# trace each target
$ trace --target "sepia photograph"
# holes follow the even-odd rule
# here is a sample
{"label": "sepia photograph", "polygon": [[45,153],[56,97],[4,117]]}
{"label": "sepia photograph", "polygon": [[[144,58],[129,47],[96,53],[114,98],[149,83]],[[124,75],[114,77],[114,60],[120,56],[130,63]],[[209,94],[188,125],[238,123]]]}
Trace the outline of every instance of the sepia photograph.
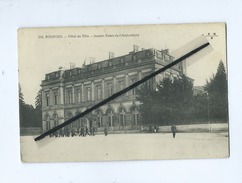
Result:
{"label": "sepia photograph", "polygon": [[[22,28],[18,29],[19,111],[21,157],[22,162],[70,162],[99,161],[154,160],[225,158],[229,158],[229,127],[228,104],[227,60],[226,53],[226,23],[205,23],[203,24],[132,25],[119,26],[67,27]],[[205,44],[209,45],[192,55],[184,57]],[[46,134],[42,139],[36,140],[41,134]],[[175,65],[166,69],[168,65],[174,63],[179,60]]]}

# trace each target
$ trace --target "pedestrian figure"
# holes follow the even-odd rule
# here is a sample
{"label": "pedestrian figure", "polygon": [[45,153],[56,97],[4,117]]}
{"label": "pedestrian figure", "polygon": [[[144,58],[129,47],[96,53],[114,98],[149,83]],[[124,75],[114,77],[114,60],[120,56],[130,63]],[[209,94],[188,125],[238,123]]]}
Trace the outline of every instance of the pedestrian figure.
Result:
{"label": "pedestrian figure", "polygon": [[67,132],[67,137],[71,136],[70,135],[70,129],[68,129]]}
{"label": "pedestrian figure", "polygon": [[77,135],[80,136],[81,136],[81,128],[79,127],[77,131]]}
{"label": "pedestrian figure", "polygon": [[64,131],[65,130],[61,129],[60,134],[61,137],[64,137]]}
{"label": "pedestrian figure", "polygon": [[159,126],[156,126],[156,133],[160,132],[159,131]]}
{"label": "pedestrian figure", "polygon": [[64,136],[67,137],[68,137],[68,129],[66,128],[64,128]]}
{"label": "pedestrian figure", "polygon": [[85,136],[87,135],[91,135],[89,133],[89,130],[87,126],[85,128]]}
{"label": "pedestrian figure", "polygon": [[84,127],[82,125],[81,130],[81,134],[80,135],[84,137],[85,136]]}
{"label": "pedestrian figure", "polygon": [[105,136],[109,135],[108,134],[108,131],[106,125],[104,129]]}
{"label": "pedestrian figure", "polygon": [[142,125],[141,127],[141,131],[142,133],[144,129]]}
{"label": "pedestrian figure", "polygon": [[72,129],[71,132],[71,136],[74,137],[75,135],[75,129]]}
{"label": "pedestrian figure", "polygon": [[95,128],[96,127],[92,126],[92,135],[95,136]]}
{"label": "pedestrian figure", "polygon": [[54,131],[54,136],[57,137],[58,137],[58,131],[56,131],[55,133]]}
{"label": "pedestrian figure", "polygon": [[158,127],[154,126],[154,133],[157,133],[157,128]]}
{"label": "pedestrian figure", "polygon": [[93,133],[92,129],[93,130],[92,126],[91,125],[90,130],[90,135],[94,134]]}
{"label": "pedestrian figure", "polygon": [[171,131],[173,134],[173,138],[175,138],[176,133],[177,129],[176,131],[176,126],[174,125],[171,126]]}
{"label": "pedestrian figure", "polygon": [[152,128],[153,127],[149,126],[149,133],[152,133]]}

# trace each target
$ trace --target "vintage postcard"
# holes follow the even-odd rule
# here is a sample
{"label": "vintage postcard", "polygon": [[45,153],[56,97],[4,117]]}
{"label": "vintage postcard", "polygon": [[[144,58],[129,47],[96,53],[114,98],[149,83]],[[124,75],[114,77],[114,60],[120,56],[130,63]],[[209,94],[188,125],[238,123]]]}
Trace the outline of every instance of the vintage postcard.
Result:
{"label": "vintage postcard", "polygon": [[[202,24],[146,25],[118,26],[36,28],[19,28],[18,33],[19,87],[19,101],[21,156],[22,162],[57,162],[90,161],[143,160],[180,159],[205,158],[229,158],[228,99],[226,47],[226,25],[222,23],[205,23]],[[35,141],[35,138],[62,124],[98,104],[106,99],[149,76],[153,73],[182,58],[182,61],[159,73],[119,96],[105,103],[70,123],[47,135],[41,140]],[[205,44],[205,48],[190,56],[183,57]]]}

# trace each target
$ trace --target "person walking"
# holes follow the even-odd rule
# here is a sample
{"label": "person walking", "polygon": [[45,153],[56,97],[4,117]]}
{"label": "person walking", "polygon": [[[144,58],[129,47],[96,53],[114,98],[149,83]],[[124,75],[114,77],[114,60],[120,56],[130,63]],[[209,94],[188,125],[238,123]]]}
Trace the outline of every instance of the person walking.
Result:
{"label": "person walking", "polygon": [[153,127],[149,126],[149,133],[152,133],[152,128]]}
{"label": "person walking", "polygon": [[85,136],[87,135],[91,135],[89,133],[89,130],[87,126],[85,128]]}
{"label": "person walking", "polygon": [[91,126],[90,129],[90,133],[88,134],[93,135],[93,128],[92,127],[94,126]]}
{"label": "person walking", "polygon": [[154,133],[157,133],[157,128],[158,127],[154,126]]}
{"label": "person walking", "polygon": [[108,134],[108,131],[106,126],[105,125],[104,132],[105,136],[109,135]]}
{"label": "person walking", "polygon": [[95,136],[95,126],[93,124],[92,129],[92,135]]}
{"label": "person walking", "polygon": [[84,127],[82,125],[81,130],[81,131],[80,135],[84,137],[85,136]]}
{"label": "person walking", "polygon": [[177,129],[176,131],[176,126],[174,125],[171,126],[171,131],[173,135],[173,138],[175,138],[176,133]]}

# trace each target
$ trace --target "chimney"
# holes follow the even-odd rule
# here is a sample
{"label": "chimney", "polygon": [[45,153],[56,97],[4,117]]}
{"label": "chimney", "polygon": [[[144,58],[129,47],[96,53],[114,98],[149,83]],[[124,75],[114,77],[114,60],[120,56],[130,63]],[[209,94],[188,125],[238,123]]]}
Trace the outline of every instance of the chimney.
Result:
{"label": "chimney", "polygon": [[109,59],[113,59],[114,57],[114,53],[113,52],[109,52]]}
{"label": "chimney", "polygon": [[165,49],[161,51],[164,52],[162,53],[169,54],[169,49]]}
{"label": "chimney", "polygon": [[133,45],[133,52],[138,52],[139,50],[139,46],[135,45]]}

